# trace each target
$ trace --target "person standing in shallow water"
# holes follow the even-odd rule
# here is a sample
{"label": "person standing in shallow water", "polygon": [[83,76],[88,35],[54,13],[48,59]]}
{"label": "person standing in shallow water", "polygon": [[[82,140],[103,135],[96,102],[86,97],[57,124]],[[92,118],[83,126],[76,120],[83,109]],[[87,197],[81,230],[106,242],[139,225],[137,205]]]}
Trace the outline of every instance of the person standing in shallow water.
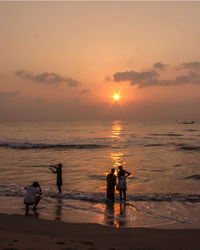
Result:
{"label": "person standing in shallow water", "polygon": [[106,178],[107,184],[107,199],[109,199],[113,201],[115,198],[115,191],[116,181],[115,170],[116,169],[112,168],[110,174],[108,174]]}
{"label": "person standing in shallow water", "polygon": [[126,191],[127,189],[126,178],[132,174],[128,172],[129,171],[124,170],[122,165],[119,166],[117,177],[118,177],[117,191],[118,189],[120,193],[120,202],[122,199],[122,194],[123,192],[124,200],[126,200]]}
{"label": "person standing in shallow water", "polygon": [[50,168],[54,174],[57,174],[57,182],[56,184],[58,188],[59,193],[63,192],[62,191],[61,187],[62,185],[62,164],[60,163],[56,166],[51,166]]}

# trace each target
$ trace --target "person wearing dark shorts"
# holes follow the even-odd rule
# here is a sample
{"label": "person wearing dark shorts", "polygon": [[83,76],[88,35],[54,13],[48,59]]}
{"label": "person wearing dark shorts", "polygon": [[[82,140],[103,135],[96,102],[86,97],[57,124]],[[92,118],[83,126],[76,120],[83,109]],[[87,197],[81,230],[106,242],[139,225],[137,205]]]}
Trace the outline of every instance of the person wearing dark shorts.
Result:
{"label": "person wearing dark shorts", "polygon": [[59,193],[63,192],[62,191],[61,187],[62,185],[62,164],[60,163],[56,166],[51,166],[50,168],[54,174],[57,174],[57,180],[56,184],[58,188]]}

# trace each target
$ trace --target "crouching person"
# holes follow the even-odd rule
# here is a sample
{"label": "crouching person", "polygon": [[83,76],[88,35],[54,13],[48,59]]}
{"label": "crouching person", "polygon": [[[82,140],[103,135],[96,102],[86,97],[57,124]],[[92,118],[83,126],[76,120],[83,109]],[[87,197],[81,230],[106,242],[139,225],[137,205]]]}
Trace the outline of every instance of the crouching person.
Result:
{"label": "crouching person", "polygon": [[33,205],[33,210],[36,210],[38,204],[40,200],[40,195],[41,197],[42,192],[41,188],[38,182],[33,182],[33,184],[31,186],[25,187],[26,191],[27,191],[24,199],[24,203],[26,207],[26,215],[28,215],[29,210],[29,206]]}

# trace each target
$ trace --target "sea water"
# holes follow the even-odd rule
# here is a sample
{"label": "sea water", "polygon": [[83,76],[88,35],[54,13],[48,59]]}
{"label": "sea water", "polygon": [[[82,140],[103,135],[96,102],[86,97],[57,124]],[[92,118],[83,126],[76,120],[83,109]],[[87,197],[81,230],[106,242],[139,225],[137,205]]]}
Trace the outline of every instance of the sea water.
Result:
{"label": "sea water", "polygon": [[[23,200],[25,192],[24,187],[32,184],[33,181],[38,181],[42,188],[43,194],[36,213],[30,210],[30,214],[41,218],[71,222],[87,222],[100,223],[106,225],[134,227],[148,227],[178,223],[190,225],[200,225],[200,123],[186,124],[177,121],[159,122],[132,121],[86,122],[67,122],[0,123],[0,213],[6,213],[25,214]],[[127,180],[128,189],[126,202],[119,202],[119,195],[117,191],[115,203],[106,202],[106,175],[112,167],[116,168],[122,164],[132,175]],[[58,194],[56,183],[56,176],[51,171],[48,166],[63,163],[63,194]]]}

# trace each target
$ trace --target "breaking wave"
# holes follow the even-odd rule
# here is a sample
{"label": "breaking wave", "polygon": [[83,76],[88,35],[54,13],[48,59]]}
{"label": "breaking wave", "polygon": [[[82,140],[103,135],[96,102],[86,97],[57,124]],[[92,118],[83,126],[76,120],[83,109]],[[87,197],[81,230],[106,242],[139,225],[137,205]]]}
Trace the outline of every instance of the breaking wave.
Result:
{"label": "breaking wave", "polygon": [[[141,201],[156,202],[188,202],[199,203],[200,201],[200,195],[194,194],[193,194],[168,193],[170,194],[149,194],[139,195],[141,194],[129,195],[127,196],[127,200],[131,202]],[[61,194],[57,194],[55,190],[47,188],[43,188],[43,192],[42,197],[45,198],[60,198],[68,200],[74,200],[85,201],[95,203],[105,203],[106,201],[106,194],[103,192],[94,192],[72,191],[65,191]],[[0,184],[0,196],[13,197],[24,197],[25,193],[25,191],[24,186],[16,184]],[[116,197],[117,199],[116,200],[118,201],[118,197]]]}
{"label": "breaking wave", "polygon": [[2,147],[14,149],[28,150],[29,149],[96,149],[100,148],[109,147],[109,145],[93,144],[67,144],[63,143],[55,144],[37,143],[21,142],[0,142],[0,147]]}

